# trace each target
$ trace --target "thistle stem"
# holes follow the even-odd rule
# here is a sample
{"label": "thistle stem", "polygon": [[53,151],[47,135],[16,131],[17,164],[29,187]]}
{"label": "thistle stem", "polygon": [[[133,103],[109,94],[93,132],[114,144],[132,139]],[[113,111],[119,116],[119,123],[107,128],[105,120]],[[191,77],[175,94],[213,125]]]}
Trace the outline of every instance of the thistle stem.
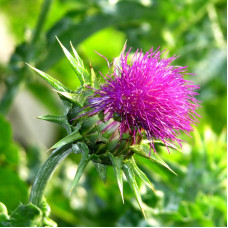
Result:
{"label": "thistle stem", "polygon": [[44,0],[41,10],[41,12],[38,19],[35,30],[32,37],[31,43],[36,43],[36,42],[39,38],[47,17],[49,11],[52,3],[54,1],[52,0]]}
{"label": "thistle stem", "polygon": [[51,155],[49,157],[41,167],[37,175],[31,190],[30,199],[29,201],[35,205],[38,206],[40,205],[42,201],[42,197],[44,192],[45,187],[60,162],[65,159],[68,155],[72,153],[71,144],[69,146],[69,144],[66,146],[60,147],[53,151]]}

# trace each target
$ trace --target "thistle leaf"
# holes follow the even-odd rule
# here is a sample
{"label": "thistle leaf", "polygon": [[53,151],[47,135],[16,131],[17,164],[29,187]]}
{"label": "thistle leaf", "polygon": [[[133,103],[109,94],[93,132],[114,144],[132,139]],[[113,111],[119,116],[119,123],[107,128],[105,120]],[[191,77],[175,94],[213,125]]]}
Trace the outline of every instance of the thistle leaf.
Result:
{"label": "thistle leaf", "polygon": [[56,123],[61,125],[63,121],[65,121],[66,116],[65,118],[65,116],[61,116],[48,114],[49,115],[45,115],[37,117],[39,119],[45,120],[47,121]]}
{"label": "thistle leaf", "polygon": [[120,190],[121,195],[123,203],[124,203],[123,188],[123,182],[122,178],[123,174],[122,166],[123,164],[123,160],[124,160],[122,156],[116,157],[113,156],[113,154],[109,153],[108,154],[113,166],[115,175],[117,180],[118,186]]}
{"label": "thistle leaf", "polygon": [[21,204],[14,210],[11,216],[11,221],[12,227],[37,227],[42,226],[42,212],[40,208],[30,203],[26,205]]}
{"label": "thistle leaf", "polygon": [[57,37],[56,37],[63,51],[69,62],[71,66],[75,72],[78,78],[79,79],[82,86],[85,84],[85,76],[89,77],[87,76],[89,75],[86,69],[85,69],[81,59],[79,57],[76,51],[73,47],[72,45],[72,47],[75,57],[75,58],[71,55],[69,51],[64,47]]}
{"label": "thistle leaf", "polygon": [[[166,144],[163,142],[159,140],[154,140],[153,143],[157,145],[159,145],[163,147],[167,147],[178,151],[180,152],[184,152],[176,146],[170,142],[166,142]],[[142,143],[146,144],[150,144],[151,142],[148,140],[142,140]]]}
{"label": "thistle leaf", "polygon": [[135,195],[136,198],[142,212],[146,220],[145,212],[144,214],[144,212],[143,205],[141,197],[137,183],[135,179],[135,175],[133,170],[131,164],[128,163],[130,162],[126,162],[123,166],[123,170],[130,186]]}
{"label": "thistle leaf", "polygon": [[131,158],[130,163],[131,163],[135,173],[151,190],[155,192],[156,192],[152,184],[145,174],[145,173],[142,172],[139,168],[135,162],[134,158],[132,156],[132,160]]}
{"label": "thistle leaf", "polygon": [[0,216],[0,225],[4,226],[17,227],[57,227],[57,224],[52,220],[48,217],[50,212],[50,207],[48,212],[44,210],[47,209],[43,207],[44,202],[41,203],[43,204],[38,207],[35,205],[31,203],[27,204],[21,204],[12,212],[11,217],[10,219],[8,216],[7,220],[3,221],[2,220],[3,216]]}
{"label": "thistle leaf", "polygon": [[45,115],[37,117],[39,119],[40,119],[51,122],[58,124],[64,127],[69,135],[70,132],[71,134],[71,128],[70,124],[69,124],[66,116],[62,116],[54,115],[48,114],[50,115]]}
{"label": "thistle leaf", "polygon": [[104,183],[106,182],[107,169],[107,165],[106,165],[99,163],[93,162],[94,165],[99,175]]}
{"label": "thistle leaf", "polygon": [[79,142],[78,145],[80,149],[82,152],[82,157],[78,166],[78,168],[75,175],[74,179],[72,183],[69,195],[70,195],[73,189],[75,188],[79,181],[85,169],[85,168],[90,160],[91,160],[91,156],[89,154],[89,150],[87,146],[86,145],[86,144]]}
{"label": "thistle leaf", "polygon": [[55,90],[64,92],[65,91],[71,92],[70,91],[70,90],[57,80],[52,77],[49,75],[40,70],[36,69],[38,68],[33,67],[27,63],[26,64],[42,77],[45,81],[49,83]]}
{"label": "thistle leaf", "polygon": [[77,52],[73,46],[71,40],[70,43],[72,50],[74,54],[74,56],[77,62],[83,67],[84,67],[84,64],[82,60],[79,56]]}
{"label": "thistle leaf", "polygon": [[148,145],[144,144],[139,144],[141,145],[134,145],[129,147],[131,148],[133,152],[142,157],[144,157],[163,166],[169,170],[176,175],[177,175],[168,165],[168,164],[164,163],[166,162],[162,160],[157,153],[151,153],[149,156],[150,147]]}
{"label": "thistle leaf", "polygon": [[79,102],[79,94],[72,93],[59,91],[55,91],[60,94],[65,98],[73,103],[77,105],[81,108],[84,106]]}
{"label": "thistle leaf", "polygon": [[76,141],[82,138],[81,134],[78,132],[79,128],[76,128],[74,132],[69,135],[68,135],[59,141],[51,147],[51,149],[55,149],[59,147],[61,147],[68,144]]}

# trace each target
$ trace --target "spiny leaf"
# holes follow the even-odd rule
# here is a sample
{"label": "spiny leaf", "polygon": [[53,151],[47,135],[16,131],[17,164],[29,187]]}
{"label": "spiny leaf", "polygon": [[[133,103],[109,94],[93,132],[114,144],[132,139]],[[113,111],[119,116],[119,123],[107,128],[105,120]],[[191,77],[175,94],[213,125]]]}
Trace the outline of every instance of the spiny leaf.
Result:
{"label": "spiny leaf", "polygon": [[81,134],[78,132],[79,128],[77,129],[75,129],[75,131],[69,135],[68,135],[59,141],[51,147],[51,149],[55,149],[56,148],[61,147],[68,144],[76,141],[82,138]]}
{"label": "spiny leaf", "polygon": [[72,131],[71,127],[68,121],[67,116],[63,115],[62,116],[47,114],[49,115],[45,115],[37,117],[39,119],[40,119],[51,122],[61,125],[63,127],[64,127],[68,134],[70,134]]}
{"label": "spiny leaf", "polygon": [[62,126],[66,129],[67,133],[70,134],[71,132],[71,127],[68,121],[66,116],[62,116],[47,114],[49,115],[45,115],[37,117],[39,119],[41,119],[47,121],[56,123]]}
{"label": "spiny leaf", "polygon": [[59,91],[55,91],[60,94],[68,100],[82,108],[83,106],[79,101],[79,94],[72,93]]}
{"label": "spiny leaf", "polygon": [[142,212],[146,220],[145,212],[144,214],[144,212],[143,205],[141,197],[137,183],[135,179],[135,175],[133,170],[130,164],[129,165],[127,161],[123,166],[123,170],[130,186],[135,195],[136,198]]}
{"label": "spiny leaf", "polygon": [[157,153],[151,153],[149,157],[149,153],[146,153],[146,151],[150,151],[150,149],[148,145],[144,144],[139,144],[141,145],[134,145],[129,147],[131,148],[133,152],[142,157],[144,157],[163,166],[169,170],[176,175],[177,175],[165,162],[161,159]]}
{"label": "spiny leaf", "polygon": [[84,64],[82,60],[79,56],[77,52],[74,48],[71,41],[70,40],[70,44],[75,57],[75,58],[81,67],[82,71],[83,71],[83,75],[85,79],[85,82],[89,82],[90,80],[90,76],[88,72],[84,67]]}
{"label": "spiny leaf", "polygon": [[130,163],[132,164],[135,174],[149,187],[152,191],[156,192],[152,184],[149,180],[145,174],[145,173],[142,172],[139,168],[135,162],[134,158],[132,156],[132,160],[131,158]]}
{"label": "spiny leaf", "polygon": [[123,181],[122,179],[123,173],[122,167],[123,163],[123,159],[124,161],[123,157],[119,156],[120,157],[114,157],[113,154],[109,153],[108,154],[110,159],[112,163],[115,175],[117,180],[118,186],[120,190],[121,195],[123,203],[124,203],[123,188]]}
{"label": "spiny leaf", "polygon": [[[153,140],[153,143],[157,145],[159,145],[163,147],[167,147],[178,151],[180,152],[184,152],[176,146],[170,142],[166,142],[166,144],[163,142],[159,140]],[[145,144],[149,144],[152,143],[148,140],[142,140],[142,143]]]}
{"label": "spiny leaf", "polygon": [[106,165],[99,163],[93,162],[94,165],[99,175],[104,183],[105,183],[106,179],[107,169],[107,165]]}
{"label": "spiny leaf", "polygon": [[60,115],[62,116],[49,114],[47,115],[39,116],[36,118],[43,120],[51,122],[58,124],[62,126],[64,126],[68,124],[69,125],[68,121],[67,120],[66,116]]}
{"label": "spiny leaf", "polygon": [[85,79],[84,75],[88,75],[88,73],[87,71],[82,64],[82,62],[77,54],[75,49],[73,49],[73,51],[76,56],[76,58],[73,57],[70,53],[62,44],[57,37],[56,38],[58,41],[63,51],[69,62],[76,74],[81,83],[82,87],[85,83]]}
{"label": "spiny leaf", "polygon": [[47,115],[45,115],[37,117],[39,119],[40,119],[52,122],[59,124],[63,124],[62,123],[65,119],[67,117],[63,116],[61,116],[49,114]]}
{"label": "spiny leaf", "polygon": [[70,91],[70,90],[57,80],[52,77],[49,75],[40,70],[36,69],[38,68],[33,67],[27,63],[26,64],[42,77],[45,81],[49,83],[55,90],[60,91]]}
{"label": "spiny leaf", "polygon": [[84,67],[84,64],[82,60],[79,56],[77,52],[73,46],[71,40],[70,43],[72,50],[74,54],[74,56],[77,61],[80,65],[80,66]]}
{"label": "spiny leaf", "polygon": [[78,183],[85,169],[85,168],[90,160],[91,160],[91,158],[89,154],[89,150],[86,144],[79,142],[78,145],[80,149],[82,152],[82,157],[78,166],[78,168],[75,175],[74,179],[72,183],[71,189],[69,195],[70,195],[72,191]]}

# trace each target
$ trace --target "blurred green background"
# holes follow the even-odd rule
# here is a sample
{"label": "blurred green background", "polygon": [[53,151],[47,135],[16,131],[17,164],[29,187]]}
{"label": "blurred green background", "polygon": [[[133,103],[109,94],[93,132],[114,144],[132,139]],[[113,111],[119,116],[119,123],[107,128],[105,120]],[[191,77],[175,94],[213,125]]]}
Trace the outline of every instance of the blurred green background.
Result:
{"label": "blurred green background", "polygon": [[169,50],[169,56],[174,54],[181,56],[173,63],[177,65],[187,65],[190,72],[196,74],[187,77],[201,87],[198,98],[203,103],[198,112],[202,117],[191,138],[184,135],[180,137],[189,143],[183,144],[183,152],[172,150],[170,154],[160,148],[158,150],[162,157],[179,176],[176,176],[164,168],[136,156],[137,162],[142,170],[146,173],[157,190],[156,194],[141,184],[140,188],[148,221],[145,221],[128,185],[124,184],[125,203],[123,206],[112,168],[108,170],[107,182],[103,184],[93,166],[88,166],[75,192],[68,198],[68,193],[80,157],[73,155],[67,158],[54,174],[45,193],[46,199],[51,208],[51,217],[60,226],[215,226],[226,226],[227,218],[227,207],[226,182],[227,170],[226,135],[227,100],[226,91],[226,70],[227,4],[225,0],[114,0],[32,0],[0,0],[0,122],[0,201],[7,206],[9,214],[21,203],[27,203],[30,189],[39,168],[50,152],[44,152],[66,134],[63,130],[49,123],[36,119],[37,116],[50,113],[57,114],[64,110],[55,93],[25,65],[25,61],[50,74],[72,89],[76,88],[79,83],[55,39],[56,35],[67,48],[71,40],[88,68],[90,61],[96,72],[107,72],[107,63],[93,51],[99,52],[111,61],[119,54],[125,41],[133,51],[139,48],[146,52],[151,46]]}

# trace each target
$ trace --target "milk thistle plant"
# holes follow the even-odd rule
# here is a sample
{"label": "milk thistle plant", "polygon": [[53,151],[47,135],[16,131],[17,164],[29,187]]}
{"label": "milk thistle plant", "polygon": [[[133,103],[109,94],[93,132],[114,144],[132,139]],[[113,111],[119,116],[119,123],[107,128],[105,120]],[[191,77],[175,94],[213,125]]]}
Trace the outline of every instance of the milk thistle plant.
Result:
{"label": "milk thistle plant", "polygon": [[46,115],[38,118],[59,124],[65,128],[68,135],[51,147],[53,151],[38,173],[31,191],[30,202],[38,206],[42,203],[43,191],[51,175],[60,162],[71,153],[82,153],[82,157],[72,183],[71,192],[78,183],[85,168],[90,161],[96,166],[98,172],[104,181],[106,174],[106,170],[109,165],[113,167],[115,175],[122,199],[124,202],[123,189],[123,174],[124,174],[136,198],[142,212],[145,215],[139,190],[136,180],[136,176],[154,191],[153,186],[147,177],[136,164],[134,158],[135,154],[147,158],[164,166],[173,172],[170,168],[158,155],[155,148],[156,143],[166,147],[169,153],[169,148],[178,149],[183,141],[177,138],[181,131],[187,134],[193,130],[192,125],[196,124],[198,115],[195,111],[199,106],[196,98],[198,86],[183,78],[187,67],[176,66],[170,65],[177,57],[161,57],[163,52],[152,49],[145,53],[137,50],[131,60],[129,56],[130,52],[125,45],[119,57],[110,64],[106,58],[109,68],[108,74],[102,75],[104,83],[100,84],[92,67],[89,73],[84,66],[83,62],[71,44],[73,55],[59,42],[69,62],[80,81],[81,86],[74,92],[47,74],[31,66],[42,78],[52,86],[64,103],[65,111],[62,116]]}

